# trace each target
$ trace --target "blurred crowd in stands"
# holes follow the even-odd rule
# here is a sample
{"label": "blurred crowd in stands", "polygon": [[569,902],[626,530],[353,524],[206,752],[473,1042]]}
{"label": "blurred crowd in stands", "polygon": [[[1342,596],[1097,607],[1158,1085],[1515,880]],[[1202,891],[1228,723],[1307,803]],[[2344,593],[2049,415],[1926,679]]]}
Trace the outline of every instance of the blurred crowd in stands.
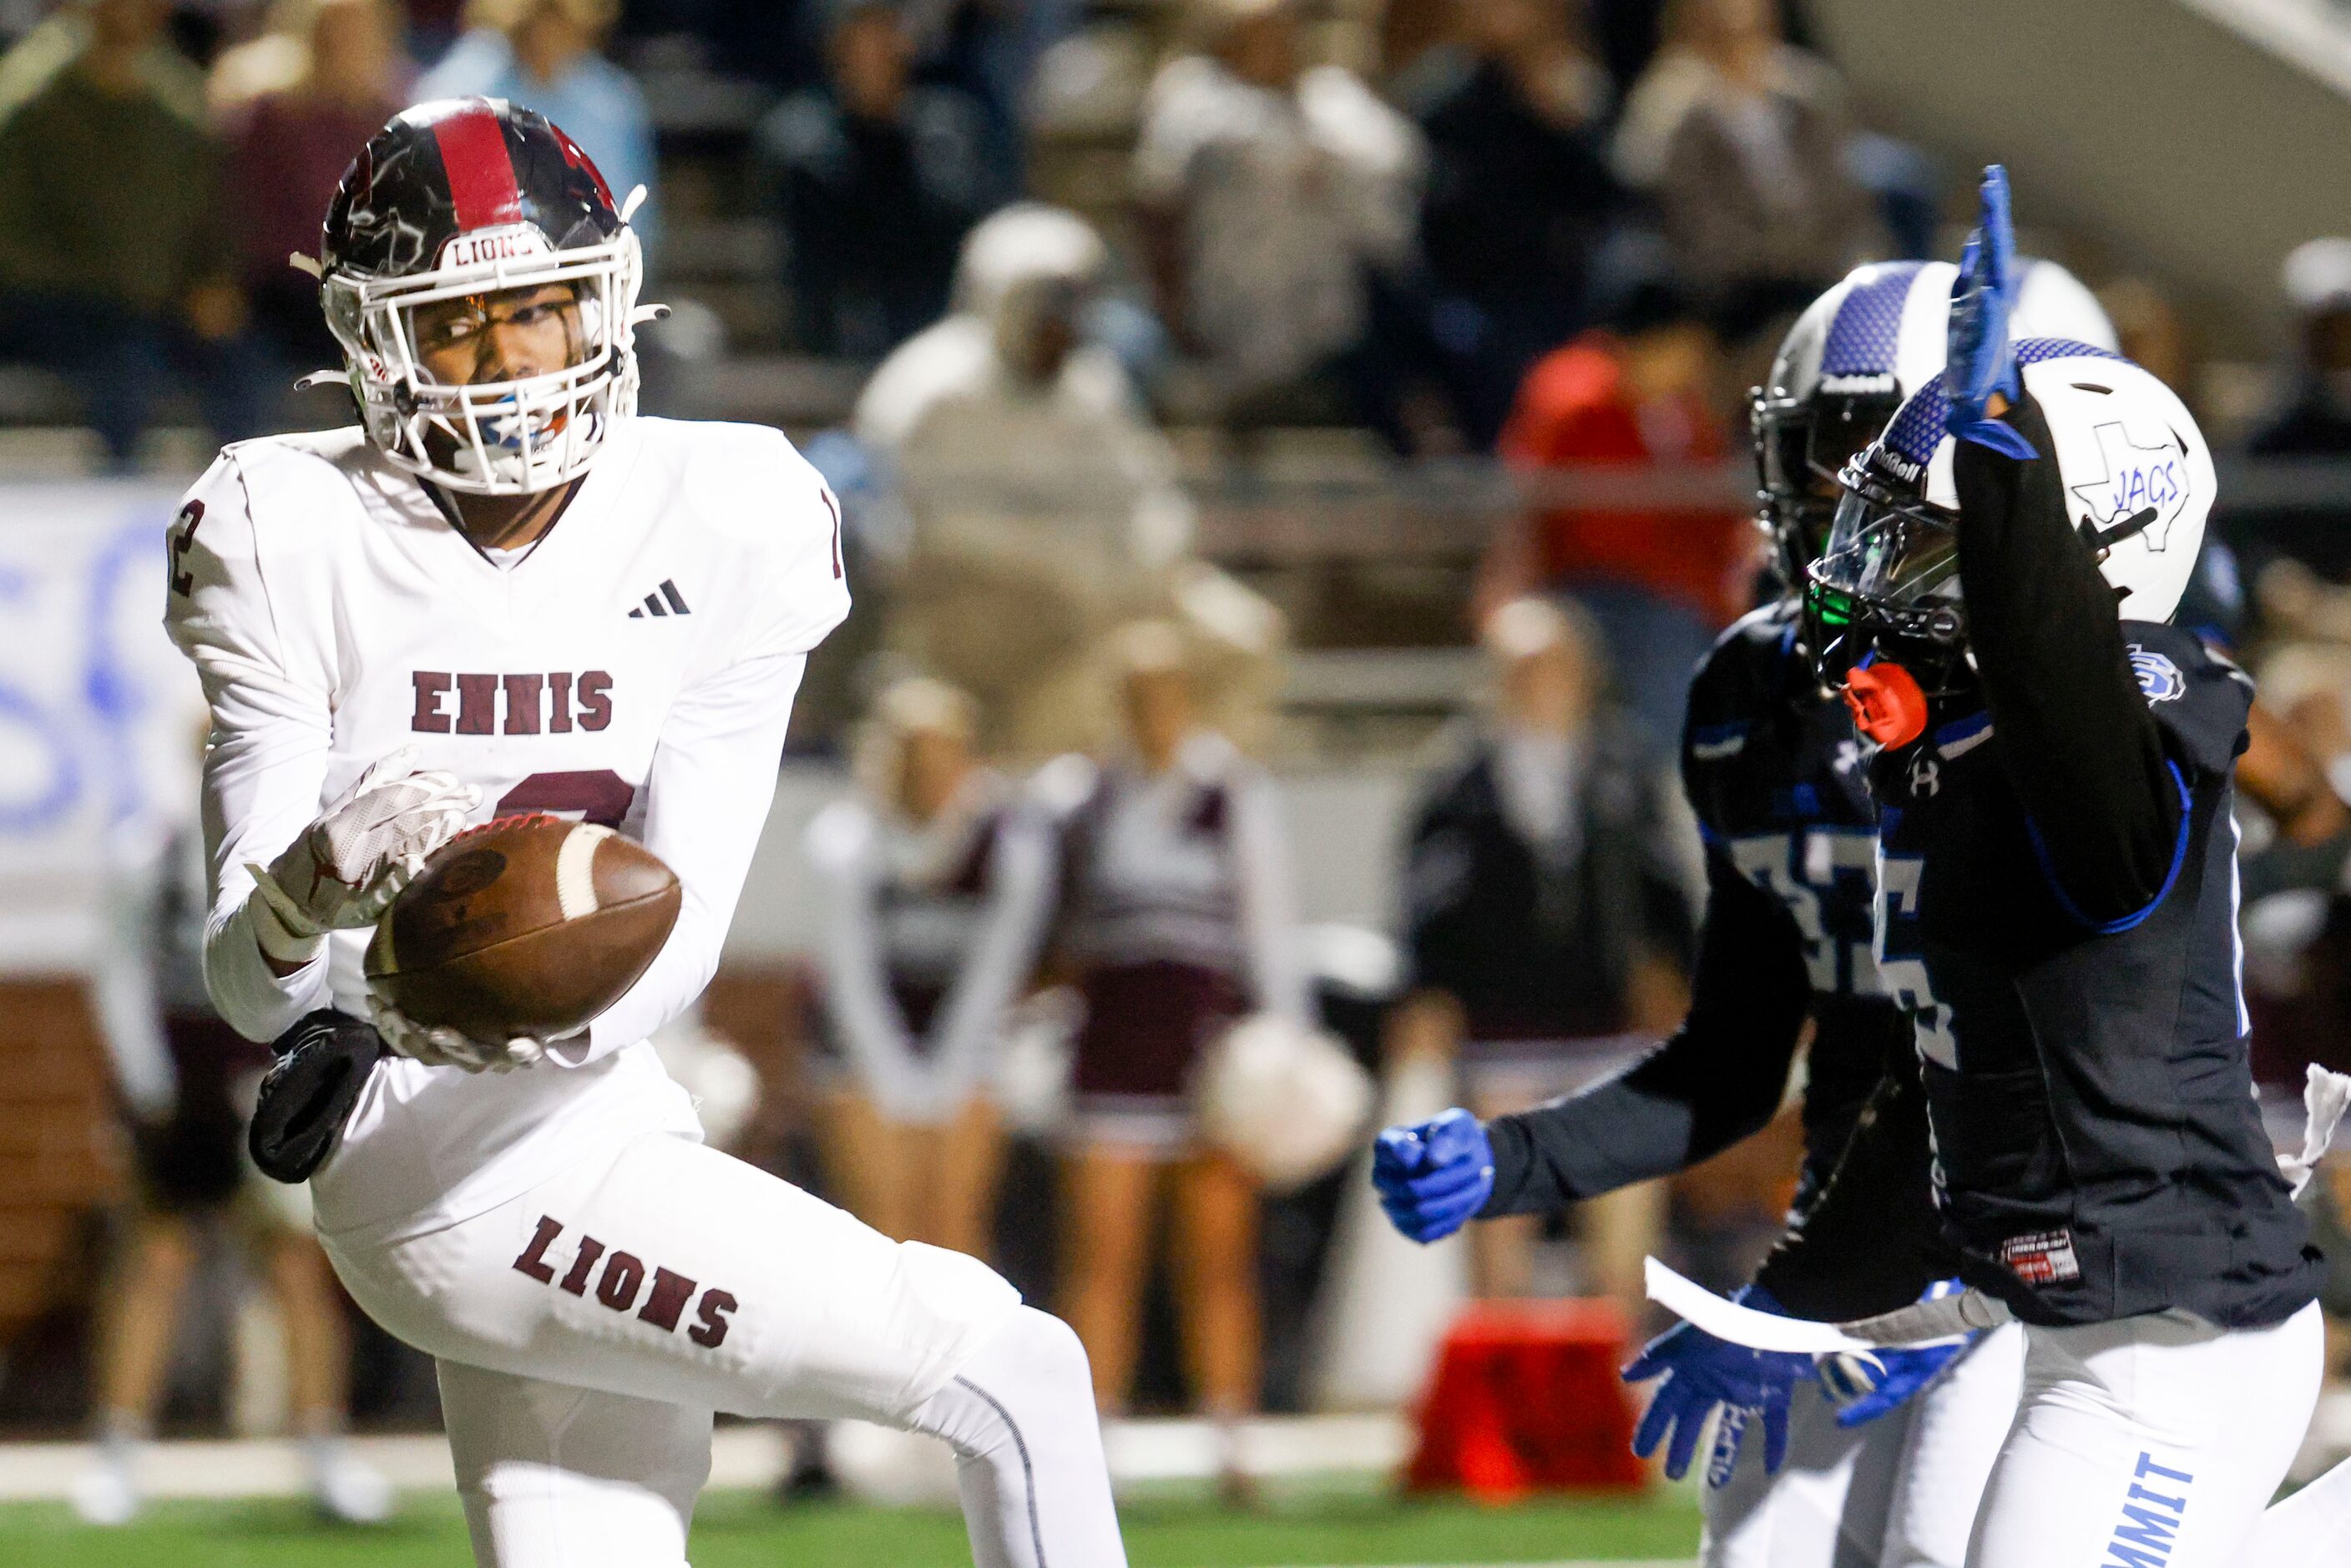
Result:
{"label": "blurred crowd in stands", "polygon": [[160,386],[184,382],[216,434],[235,436],[293,417],[279,392],[326,348],[288,254],[316,249],[316,219],[359,138],[402,103],[478,92],[529,104],[570,131],[620,193],[647,187],[635,218],[658,285],[706,267],[716,216],[748,218],[777,261],[767,320],[725,323],[749,341],[872,363],[943,316],[964,240],[985,216],[1025,196],[1050,196],[1084,214],[1110,252],[1080,334],[1113,349],[1140,395],[1184,399],[1228,429],[1335,416],[1372,429],[1402,454],[1492,449],[1530,365],[1588,329],[1667,308],[1737,347],[1864,257],[1922,253],[1934,241],[1936,187],[1924,160],[1850,123],[1834,70],[1789,41],[1775,0],[1611,0],[1588,16],[1573,0],[1402,0],[1374,16],[1301,0],[1200,0],[1097,7],[1074,0],[847,0],[774,5],[608,0],[79,0],[49,8],[18,2],[0,14],[16,35],[2,66],[0,356],[51,365],[75,382],[114,463],[131,463]]}
{"label": "blurred crowd in stands", "polygon": [[[1859,260],[1950,255],[1948,171],[1856,120],[1837,70],[1805,47],[1801,6],[1767,0],[0,0],[0,366],[45,370],[77,402],[110,470],[136,469],[152,424],[193,413],[220,439],[344,420],[338,392],[289,387],[335,359],[301,256],[353,150],[403,103],[473,92],[517,99],[561,124],[639,205],[654,298],[680,308],[646,339],[648,407],[790,423],[848,508],[861,607],[810,683],[809,745],[851,758],[854,788],[810,826],[805,852],[828,894],[800,1103],[819,1137],[790,1166],[889,1231],[996,1255],[1085,1334],[1107,1410],[1181,1390],[1218,1415],[1301,1400],[1303,1325],[1348,1175],[1267,1200],[1259,1176],[1202,1137],[1193,1084],[1206,1055],[1247,1019],[1333,1031],[1406,1113],[1418,1065],[1485,1114],[1525,1105],[1613,1070],[1677,1022],[1694,926],[1694,845],[1673,772],[1687,674],[1721,629],[1770,590],[1748,504],[1744,394],[1795,312]],[[1443,599],[1433,643],[1480,650],[1472,716],[1415,742],[1429,770],[1393,852],[1403,894],[1385,958],[1301,935],[1267,758],[1294,646],[1392,643],[1374,616],[1335,630],[1203,541],[1199,476],[1245,496],[1298,428],[1343,429],[1387,472],[1518,478]],[[2330,468],[2269,465],[2224,505],[2205,580],[2211,636],[2239,649],[2309,768],[2292,821],[2246,820],[2247,970],[2273,1099],[2295,1100],[2304,1060],[2351,1070],[2351,489]],[[1785,1203],[1795,1158],[1784,1126],[1675,1186],[1593,1205],[1563,1266],[1526,1228],[1487,1228],[1467,1266],[1474,1290],[1638,1295],[1638,1261],[1667,1227],[1730,1279]],[[2297,250],[2283,279],[2302,332],[2278,406],[2241,443],[2248,457],[2351,456],[2351,238]],[[2126,350],[2199,401],[2194,338],[2159,289],[2124,277],[2102,291]],[[782,365],[841,364],[855,392],[818,420],[781,404]],[[125,1432],[152,1414],[152,1372],[112,1378]],[[1149,1367],[1146,1298],[1173,1306],[1172,1374]],[[155,1220],[131,1266],[170,1273],[176,1253]],[[780,1161],[789,1139],[752,1123],[747,1147]],[[2334,1212],[2351,1216],[2351,1167],[2336,1165]]]}

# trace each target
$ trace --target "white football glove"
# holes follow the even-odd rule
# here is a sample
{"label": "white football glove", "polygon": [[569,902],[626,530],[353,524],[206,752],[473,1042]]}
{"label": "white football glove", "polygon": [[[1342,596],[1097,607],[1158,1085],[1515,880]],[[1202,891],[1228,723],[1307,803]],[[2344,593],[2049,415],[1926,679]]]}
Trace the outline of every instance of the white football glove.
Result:
{"label": "white football glove", "polygon": [[371,988],[367,1000],[371,1022],[392,1052],[431,1066],[455,1066],[470,1073],[507,1071],[535,1064],[544,1057],[544,1047],[538,1039],[516,1036],[501,1043],[478,1040],[451,1027],[420,1025]]}
{"label": "white football glove", "polygon": [[414,751],[405,747],[376,763],[266,868],[249,864],[266,918],[256,925],[264,948],[277,958],[306,958],[317,950],[317,939],[328,931],[371,926],[433,851],[460,831],[480,800],[479,790],[442,771],[413,771]]}

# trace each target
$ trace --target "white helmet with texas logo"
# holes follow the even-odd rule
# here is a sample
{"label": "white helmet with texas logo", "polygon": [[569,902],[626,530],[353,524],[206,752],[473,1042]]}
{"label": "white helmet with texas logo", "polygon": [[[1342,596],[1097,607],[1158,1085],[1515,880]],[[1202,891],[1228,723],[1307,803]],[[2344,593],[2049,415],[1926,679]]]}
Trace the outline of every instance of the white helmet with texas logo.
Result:
{"label": "white helmet with texas logo", "polygon": [[[2217,486],[2211,455],[2191,414],[2173,391],[2152,373],[2106,350],[2064,339],[2027,338],[2015,345],[2022,383],[2040,405],[2053,444],[2070,519],[2095,553],[2123,619],[2163,622],[2176,611],[2195,567]],[[1944,429],[1949,402],[1939,377],[1909,397],[1876,442],[1849,465],[1828,545],[1812,571],[1813,608],[1836,619],[1957,645],[1965,634],[1957,562],[1958,499],[1951,473],[1955,441]]]}

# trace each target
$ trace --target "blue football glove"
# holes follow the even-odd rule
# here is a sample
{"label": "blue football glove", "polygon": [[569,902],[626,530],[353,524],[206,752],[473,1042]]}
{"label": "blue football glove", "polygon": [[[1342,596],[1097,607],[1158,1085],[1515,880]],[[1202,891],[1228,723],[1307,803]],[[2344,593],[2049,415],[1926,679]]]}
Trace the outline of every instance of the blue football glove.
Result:
{"label": "blue football glove", "polygon": [[[1628,1383],[1663,1376],[1635,1432],[1633,1448],[1639,1457],[1649,1458],[1670,1433],[1665,1469],[1667,1477],[1677,1479],[1686,1475],[1708,1414],[1719,1405],[1723,1411],[1706,1473],[1709,1485],[1719,1487],[1729,1481],[1748,1422],[1760,1417],[1763,1431],[1766,1473],[1776,1474],[1787,1458],[1790,1404],[1795,1385],[1814,1375],[1814,1358],[1808,1354],[1760,1351],[1729,1343],[1685,1322],[1651,1341],[1622,1375]],[[1756,1310],[1780,1313],[1780,1306],[1761,1289],[1750,1285],[1735,1298]]]}
{"label": "blue football glove", "polygon": [[[1970,1334],[1959,1339],[1912,1346],[1882,1347],[1866,1355],[1841,1354],[1822,1357],[1817,1376],[1825,1394],[1837,1407],[1837,1425],[1848,1428],[1864,1425],[1904,1405],[1969,1349],[1980,1335]],[[1931,1284],[1920,1301],[1933,1301],[1957,1293],[1964,1287],[1955,1279]]]}
{"label": "blue football glove", "polygon": [[1994,163],[1984,170],[1979,225],[1967,241],[1953,285],[1943,381],[1949,405],[1945,429],[1956,438],[1974,442],[2018,460],[2032,460],[2037,455],[2021,434],[1987,413],[1988,400],[1998,392],[2012,404],[2022,397],[2022,385],[2008,331],[2017,285],[2013,265],[2014,236],[2005,168]]}
{"label": "blue football glove", "polygon": [[1424,1245],[1451,1235],[1479,1210],[1492,1192],[1495,1174],[1491,1143],[1484,1127],[1469,1111],[1457,1107],[1427,1121],[1387,1128],[1375,1140],[1372,1179],[1382,1206],[1395,1229]]}

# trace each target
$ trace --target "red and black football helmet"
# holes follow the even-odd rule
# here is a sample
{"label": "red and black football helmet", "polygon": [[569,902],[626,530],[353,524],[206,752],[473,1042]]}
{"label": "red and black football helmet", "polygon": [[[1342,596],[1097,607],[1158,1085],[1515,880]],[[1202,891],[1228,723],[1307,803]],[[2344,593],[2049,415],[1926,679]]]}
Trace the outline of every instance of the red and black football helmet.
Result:
{"label": "red and black football helmet", "polygon": [[[401,112],[369,141],[347,172],[325,217],[320,287],[328,325],[340,344],[368,436],[394,464],[459,492],[528,495],[586,472],[615,423],[633,414],[639,381],[633,338],[642,275],[640,244],[626,221],[642,192],[617,206],[601,173],[568,135],[538,113],[500,100],[476,98],[427,102]],[[571,363],[558,371],[509,381],[454,385],[435,381],[417,355],[413,313],[429,304],[559,283],[574,287],[581,327]]]}

